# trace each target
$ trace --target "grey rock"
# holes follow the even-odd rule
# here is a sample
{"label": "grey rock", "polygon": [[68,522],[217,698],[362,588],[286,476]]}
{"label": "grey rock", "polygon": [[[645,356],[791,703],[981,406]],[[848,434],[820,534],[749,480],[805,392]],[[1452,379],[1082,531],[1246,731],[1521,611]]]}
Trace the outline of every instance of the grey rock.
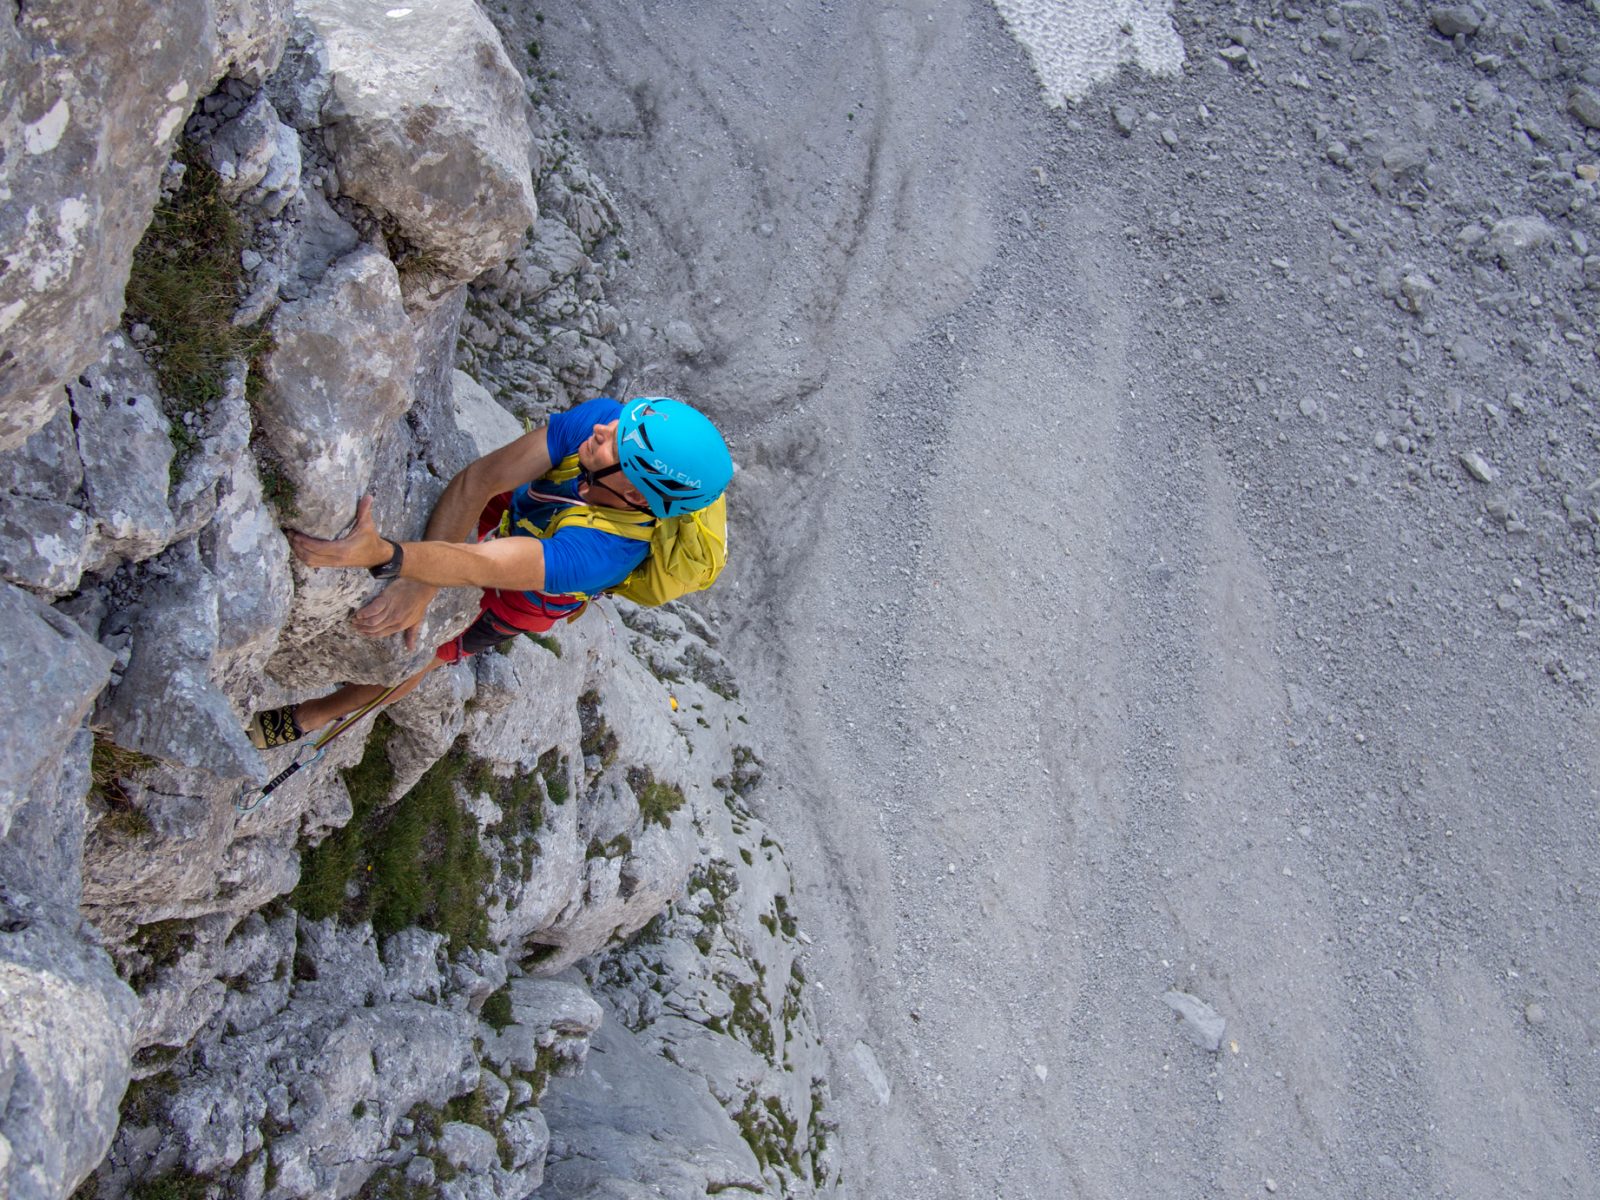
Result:
{"label": "grey rock", "polygon": [[286,35],[286,47],[279,67],[266,82],[266,90],[276,110],[292,127],[301,132],[310,132],[322,124],[322,109],[332,85],[328,51],[314,24],[303,15],[296,13]]}
{"label": "grey rock", "polygon": [[128,1080],[132,1028],[139,1003],[131,990],[117,977],[105,952],[82,937],[76,910],[16,902],[0,884],[0,979],[4,980],[4,1003],[0,1005],[0,1147],[0,1193],[17,1200],[56,1200],[70,1193],[103,1157],[117,1128],[119,1103]]}
{"label": "grey rock", "polygon": [[320,191],[313,190],[304,194],[304,206],[300,216],[299,236],[295,246],[295,257],[291,267],[297,280],[312,287],[322,279],[332,264],[353,252],[361,242],[355,229],[336,213]]}
{"label": "grey rock", "polygon": [[91,523],[80,509],[49,500],[0,493],[0,579],[55,597],[74,591],[92,560]]}
{"label": "grey rock", "polygon": [[1429,12],[1429,18],[1434,28],[1443,36],[1452,38],[1458,35],[1471,35],[1477,32],[1482,23],[1482,18],[1475,8],[1468,5],[1451,5],[1432,8]]}
{"label": "grey rock", "polygon": [[1397,179],[1408,179],[1420,175],[1429,162],[1429,151],[1427,146],[1419,143],[1406,143],[1393,146],[1384,152],[1381,158],[1381,165]]}
{"label": "grey rock", "polygon": [[439,1132],[438,1151],[456,1168],[472,1172],[485,1172],[498,1162],[498,1149],[494,1135],[482,1127],[462,1122],[446,1122]]}
{"label": "grey rock", "polygon": [[537,299],[558,282],[576,274],[591,263],[578,236],[566,225],[558,221],[542,219],[535,224],[532,244],[525,255],[527,269],[521,273],[521,286],[516,290],[527,300]]}
{"label": "grey rock", "polygon": [[495,1115],[505,1114],[510,1102],[511,1090],[508,1084],[492,1071],[484,1070],[480,1074],[479,1090],[483,1094],[486,1110]]}
{"label": "grey rock", "polygon": [[303,166],[299,138],[292,128],[279,122],[274,131],[275,150],[268,171],[259,184],[246,196],[246,200],[260,208],[263,216],[269,219],[277,218],[299,193]]}
{"label": "grey rock", "polygon": [[1494,481],[1498,473],[1481,455],[1474,451],[1460,453],[1460,460],[1463,466],[1474,479],[1483,483],[1490,483]]}
{"label": "grey rock", "polygon": [[221,192],[229,201],[243,200],[260,208],[267,218],[277,217],[299,191],[302,166],[301,148],[297,131],[281,122],[267,95],[263,90],[239,114],[216,129],[202,144],[207,159],[222,179]]}
{"label": "grey rock", "polygon": [[1179,990],[1172,990],[1164,993],[1163,1000],[1176,1014],[1185,1033],[1196,1046],[1207,1051],[1219,1051],[1226,1027],[1225,1019],[1210,1006],[1195,996]]}
{"label": "grey rock", "polygon": [[1519,215],[1497,221],[1491,229],[1485,244],[1486,249],[1505,266],[1515,266],[1537,251],[1551,244],[1555,237],[1555,229],[1541,217],[1533,215]]}
{"label": "grey rock", "polygon": [[318,537],[336,537],[353,518],[355,503],[371,482],[377,436],[410,406],[416,354],[394,267],[382,254],[364,246],[331,268],[311,297],[281,306],[273,321],[275,346],[263,365],[264,390],[258,423],[295,490],[299,528]]}
{"label": "grey rock", "polygon": [[1131,135],[1138,128],[1139,118],[1136,110],[1126,105],[1118,105],[1113,107],[1111,115],[1113,126],[1119,134],[1126,137]]}
{"label": "grey rock", "polygon": [[732,1119],[715,1100],[700,1077],[651,1052],[649,1045],[613,1020],[595,1035],[596,1063],[583,1076],[549,1092],[539,1108],[549,1125],[552,1150],[540,1192],[541,1199],[572,1200],[607,1193],[622,1196],[644,1194],[643,1184],[654,1194],[690,1196],[741,1188],[757,1194],[765,1191],[759,1163]]}
{"label": "grey rock", "polygon": [[203,563],[216,580],[218,626],[216,655],[224,689],[243,712],[251,708],[257,676],[273,653],[292,604],[288,542],[262,501],[261,485],[253,459],[246,455],[227,478],[220,481],[216,514],[200,535],[198,546]]}
{"label": "grey rock", "polygon": [[172,146],[190,108],[230,66],[264,70],[281,50],[288,0],[149,2],[106,5],[71,1],[19,9],[0,44],[0,111],[14,115],[0,178],[7,200],[0,212],[0,258],[8,263],[0,283],[0,419],[0,449],[13,448],[44,423],[62,403],[61,385],[100,356],[102,339],[117,325],[134,248],[148,223]]}
{"label": "grey rock", "polygon": [[1419,272],[1409,272],[1402,277],[1399,283],[1398,305],[1407,311],[1420,315],[1427,315],[1432,309],[1437,291],[1436,286],[1428,276]]}
{"label": "grey rock", "polygon": [[135,606],[120,615],[120,623],[132,633],[132,656],[120,682],[107,694],[97,714],[118,744],[168,762],[205,771],[218,782],[264,780],[263,763],[243,732],[243,721],[212,678],[212,662],[218,648],[218,585],[192,544],[184,544],[162,559],[168,574],[151,585]]}
{"label": "grey rock", "polygon": [[587,1057],[590,1036],[602,1025],[603,1010],[584,988],[566,980],[519,978],[510,982],[513,1022],[503,1030],[484,1037],[484,1059],[511,1072],[528,1072],[537,1066],[540,1048],[550,1049],[566,1066],[566,1074],[576,1074]]}
{"label": "grey rock", "polygon": [[0,584],[0,693],[6,696],[11,717],[0,745],[0,839],[6,835],[13,813],[35,793],[43,776],[52,770],[63,746],[68,744],[109,678],[112,657],[65,617],[15,587]]}
{"label": "grey rock", "polygon": [[494,399],[487,390],[464,372],[454,371],[452,375],[452,415],[457,428],[468,436],[477,455],[482,456],[507,445],[525,432],[523,425]]}
{"label": "grey rock", "polygon": [[1568,97],[1568,112],[1589,130],[1600,129],[1600,92],[1580,85],[1572,89]]}
{"label": "grey rock", "polygon": [[508,1116],[502,1127],[501,1136],[505,1142],[510,1170],[522,1174],[517,1185],[527,1190],[537,1189],[543,1182],[544,1165],[550,1142],[550,1133],[545,1117],[537,1108],[515,1112]]}
{"label": "grey rock", "polygon": [[881,1107],[887,1106],[891,1101],[893,1093],[892,1085],[876,1054],[866,1042],[858,1040],[852,1047],[851,1054],[852,1059],[876,1098],[877,1104]]}
{"label": "grey rock", "polygon": [[174,452],[167,419],[161,409],[157,379],[139,354],[120,336],[113,337],[105,357],[69,389],[84,472],[84,488],[89,513],[94,519],[107,558],[136,561],[153,556],[170,545],[176,526],[168,501],[167,484]]}
{"label": "grey rock", "polygon": [[324,135],[346,195],[393,218],[420,262],[448,281],[465,282],[510,256],[536,217],[526,102],[522,81],[488,18],[472,0],[425,0],[404,8],[387,9],[355,0],[313,0],[301,9],[325,47],[332,83],[322,107]]}
{"label": "grey rock", "polygon": [[235,361],[225,371],[222,395],[199,414],[188,428],[193,446],[181,473],[171,487],[168,500],[174,516],[173,543],[193,536],[215,519],[224,484],[240,470],[251,435],[251,407],[246,398],[246,365]]}
{"label": "grey rock", "polygon": [[[379,959],[369,929],[338,929],[330,923],[302,923],[296,953],[306,976],[295,987],[292,1001],[253,1027],[221,1033],[207,1049],[207,1070],[179,1078],[175,1092],[163,1104],[161,1119],[189,1172],[230,1170],[245,1151],[249,1133],[265,1114],[289,1131],[274,1139],[271,1154],[284,1195],[352,1194],[377,1165],[393,1134],[402,1133],[401,1116],[419,1101],[437,1106],[476,1085],[478,1070],[472,1063],[470,1018],[448,1007],[409,999],[409,965],[395,974]],[[111,1162],[136,1158],[137,1149],[125,1134],[113,1151]],[[352,1116],[358,1105],[366,1111],[360,1119]]]}
{"label": "grey rock", "polygon": [[203,155],[219,176],[221,194],[230,202],[238,200],[261,183],[268,171],[277,148],[276,133],[279,123],[276,112],[265,92],[260,92],[243,111],[217,128],[203,143]]}
{"label": "grey rock", "polygon": [[404,1174],[406,1181],[413,1186],[421,1188],[431,1188],[437,1177],[437,1170],[433,1160],[424,1155],[416,1155],[407,1164]]}
{"label": "grey rock", "polygon": [[693,327],[685,321],[676,320],[668,323],[663,330],[663,337],[668,347],[674,354],[683,359],[694,359],[704,353],[704,345]]}
{"label": "grey rock", "polygon": [[0,489],[19,495],[70,502],[82,486],[83,470],[69,409],[64,405],[46,424],[15,449],[0,453]]}

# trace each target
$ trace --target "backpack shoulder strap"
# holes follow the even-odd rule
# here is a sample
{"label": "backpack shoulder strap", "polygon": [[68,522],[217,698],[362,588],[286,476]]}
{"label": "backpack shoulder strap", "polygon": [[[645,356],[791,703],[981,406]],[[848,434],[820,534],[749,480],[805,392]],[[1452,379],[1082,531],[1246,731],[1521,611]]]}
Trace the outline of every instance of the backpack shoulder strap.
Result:
{"label": "backpack shoulder strap", "polygon": [[651,541],[658,523],[652,515],[578,504],[561,509],[547,527],[544,536],[551,536],[560,529],[572,526],[579,526],[596,529],[632,540]]}
{"label": "backpack shoulder strap", "polygon": [[554,483],[566,482],[578,476],[581,471],[578,455],[574,453],[565,457],[553,466],[543,477],[547,481]]}

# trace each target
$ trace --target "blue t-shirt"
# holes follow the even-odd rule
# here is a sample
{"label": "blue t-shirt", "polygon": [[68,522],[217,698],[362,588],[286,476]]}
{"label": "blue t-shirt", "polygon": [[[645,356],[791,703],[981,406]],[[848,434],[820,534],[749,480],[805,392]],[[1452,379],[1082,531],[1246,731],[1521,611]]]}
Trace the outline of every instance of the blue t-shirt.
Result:
{"label": "blue t-shirt", "polygon": [[[595,595],[625,579],[648,555],[649,543],[598,530],[569,526],[544,539],[545,589],[524,593],[533,602],[558,612],[577,608],[580,603],[571,594]],[[613,398],[595,398],[549,419],[546,447],[553,465],[575,452],[592,435],[595,427],[618,419],[623,405]],[[537,479],[514,490],[510,504],[512,533],[528,535],[518,522],[525,520],[542,529],[563,505],[529,495],[530,491],[577,500],[582,476],[558,484]]]}

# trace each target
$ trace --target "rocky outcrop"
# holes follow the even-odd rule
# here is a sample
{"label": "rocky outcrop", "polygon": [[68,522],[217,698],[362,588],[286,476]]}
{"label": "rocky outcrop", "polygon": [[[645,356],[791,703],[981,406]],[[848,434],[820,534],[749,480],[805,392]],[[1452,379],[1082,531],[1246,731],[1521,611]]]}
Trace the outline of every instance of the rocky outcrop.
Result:
{"label": "rocky outcrop", "polygon": [[354,0],[311,0],[299,9],[321,49],[298,66],[304,89],[320,96],[323,137],[337,165],[344,193],[392,222],[390,235],[403,247],[397,258],[412,280],[407,295],[431,299],[505,261],[536,216],[524,86],[492,24],[473,0],[421,0],[408,6],[387,8]]}
{"label": "rocky outcrop", "polygon": [[403,308],[395,265],[382,253],[363,246],[338,261],[321,280],[316,292],[282,307],[272,322],[275,347],[263,363],[265,394],[260,425],[295,493],[296,525],[314,536],[335,537],[354,519],[354,501],[371,483],[377,444],[372,432],[381,430],[412,406],[416,350]]}
{"label": "rocky outcrop", "polygon": [[15,20],[0,21],[0,136],[8,150],[0,165],[0,255],[8,264],[0,285],[0,449],[13,448],[44,424],[65,400],[61,386],[103,355],[103,340],[119,322],[133,250],[150,219],[160,178],[184,119],[224,72],[259,81],[278,60],[287,34],[288,0],[192,0],[174,5],[139,1],[115,5],[48,0],[20,7]]}
{"label": "rocky outcrop", "polygon": [[[363,572],[310,572],[290,560],[285,528],[335,535],[366,493],[386,534],[416,538],[450,477],[558,408],[602,389],[618,367],[604,288],[616,211],[543,112],[530,117],[521,83],[484,15],[464,0],[400,10],[309,0],[291,17],[275,0],[219,4],[172,18],[212,75],[185,90],[98,38],[122,28],[110,16],[83,20],[88,70],[119,73],[123,111],[176,108],[150,167],[131,163],[126,200],[186,215],[147,239],[135,263],[202,272],[224,331],[201,374],[175,372],[187,330],[154,312],[107,336],[96,306],[57,343],[19,341],[3,369],[31,369],[70,405],[19,417],[0,470],[0,679],[9,697],[0,780],[0,1194],[58,1198],[80,1187],[103,1200],[190,1186],[249,1200],[408,1192],[471,1200],[524,1196],[542,1184],[551,1142],[546,1086],[582,1075],[597,1031],[642,1060],[636,1100],[664,1110],[652,1150],[646,1109],[614,1117],[582,1146],[563,1116],[561,1176],[635,1180],[665,1153],[702,1166],[666,1174],[790,1196],[827,1188],[832,1166],[809,1142],[823,1118],[807,1067],[816,1039],[794,984],[794,931],[763,920],[788,878],[750,813],[729,806],[753,777],[723,681],[699,678],[716,652],[690,618],[596,605],[579,621],[433,675],[406,699],[357,723],[319,762],[257,806],[258,785],[294,752],[257,753],[242,730],[253,709],[323,693],[342,682],[397,682],[472,618],[476,594],[445,592],[428,612],[417,649],[356,636],[348,617],[381,587]],[[30,6],[19,28],[46,30],[55,8]],[[186,236],[226,248],[206,263],[190,256]],[[92,326],[93,362],[66,346]],[[625,947],[649,925],[647,959]]]}

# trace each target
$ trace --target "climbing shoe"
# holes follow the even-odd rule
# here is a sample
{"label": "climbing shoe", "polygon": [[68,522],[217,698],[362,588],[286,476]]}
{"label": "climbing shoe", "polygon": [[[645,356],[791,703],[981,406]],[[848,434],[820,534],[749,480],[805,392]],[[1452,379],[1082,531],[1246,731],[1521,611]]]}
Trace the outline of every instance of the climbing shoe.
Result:
{"label": "climbing shoe", "polygon": [[264,749],[279,747],[298,740],[305,734],[294,717],[294,706],[290,705],[259,712],[254,716],[247,729],[248,737],[257,748]]}

